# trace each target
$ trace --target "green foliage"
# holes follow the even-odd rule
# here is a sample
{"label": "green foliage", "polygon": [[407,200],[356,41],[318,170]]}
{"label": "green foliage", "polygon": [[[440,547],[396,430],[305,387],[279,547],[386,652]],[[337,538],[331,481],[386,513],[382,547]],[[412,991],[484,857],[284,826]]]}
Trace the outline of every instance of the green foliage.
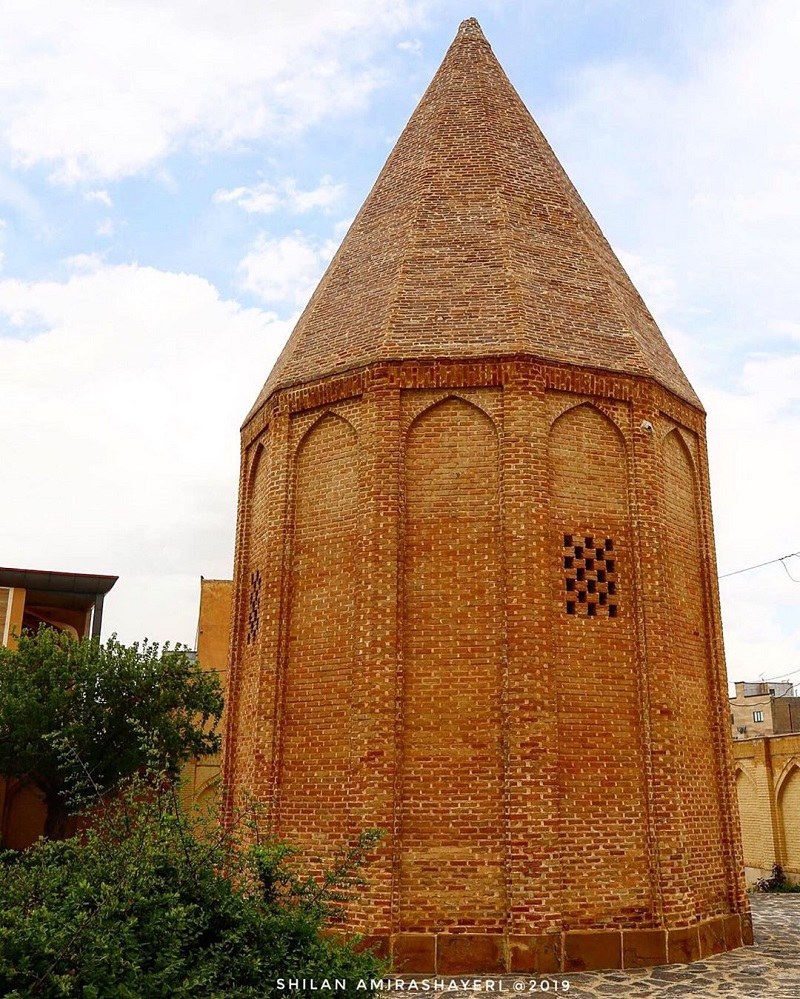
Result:
{"label": "green foliage", "polygon": [[[347,979],[346,995],[370,995],[369,980],[380,978],[385,969],[373,955],[358,951],[357,943],[323,933],[325,922],[336,915],[339,901],[359,883],[358,870],[377,843],[378,834],[370,831],[319,881],[296,872],[294,852],[283,844],[259,839],[255,822],[234,824],[233,832],[221,832],[212,818],[198,831],[199,816],[182,812],[170,780],[148,775],[131,779],[113,801],[102,803],[96,820],[86,833],[63,842],[41,841],[24,853],[0,852],[0,994],[15,997],[205,997],[262,997],[286,995],[275,986],[278,978]],[[301,989],[292,996],[311,996],[311,990]],[[356,990],[361,979],[368,987]]]}
{"label": "green foliage", "polygon": [[216,674],[205,672],[181,650],[146,642],[126,647],[113,637],[103,644],[90,638],[78,641],[49,629],[42,629],[35,635],[23,635],[16,650],[0,648],[0,775],[37,785],[44,794],[48,810],[47,835],[57,838],[63,833],[67,797],[77,784],[89,785],[100,794],[154,760],[169,774],[176,774],[186,760],[216,752],[221,742],[214,728],[222,713],[223,700]]}

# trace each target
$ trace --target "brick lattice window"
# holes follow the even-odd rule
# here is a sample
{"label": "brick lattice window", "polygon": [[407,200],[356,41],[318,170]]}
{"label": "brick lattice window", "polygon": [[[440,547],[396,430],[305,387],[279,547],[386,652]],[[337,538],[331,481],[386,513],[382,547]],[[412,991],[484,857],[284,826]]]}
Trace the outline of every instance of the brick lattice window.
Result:
{"label": "brick lattice window", "polygon": [[618,612],[617,597],[616,558],[612,539],[589,535],[565,534],[563,538],[563,562],[565,589],[565,608],[567,614],[591,617],[616,617]]}
{"label": "brick lattice window", "polygon": [[251,575],[250,584],[247,641],[247,644],[253,644],[257,638],[260,621],[260,605],[261,583],[261,575],[260,570],[255,570]]}

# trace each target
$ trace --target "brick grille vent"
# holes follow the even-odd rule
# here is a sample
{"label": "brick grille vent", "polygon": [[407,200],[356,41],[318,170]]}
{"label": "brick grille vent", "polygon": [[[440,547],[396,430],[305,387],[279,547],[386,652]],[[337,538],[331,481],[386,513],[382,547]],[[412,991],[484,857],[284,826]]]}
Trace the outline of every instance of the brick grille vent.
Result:
{"label": "brick grille vent", "polygon": [[259,569],[251,573],[249,601],[248,626],[246,641],[248,645],[254,643],[257,637],[259,628],[260,616],[261,574]]}
{"label": "brick grille vent", "polygon": [[617,599],[616,561],[612,538],[596,538],[590,535],[565,534],[563,538],[563,562],[565,586],[565,608],[567,614],[594,617],[604,616],[615,618],[618,612]]}

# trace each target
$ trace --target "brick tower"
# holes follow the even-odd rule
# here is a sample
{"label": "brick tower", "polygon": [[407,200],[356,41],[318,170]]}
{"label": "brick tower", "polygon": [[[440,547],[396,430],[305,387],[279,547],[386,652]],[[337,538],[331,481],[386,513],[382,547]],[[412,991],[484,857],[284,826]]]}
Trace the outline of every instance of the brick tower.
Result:
{"label": "brick tower", "polygon": [[396,971],[555,971],[687,961],[751,941],[731,765],[702,407],[644,304],[498,63],[475,20],[467,20],[453,43],[297,325],[244,425],[225,775],[229,803],[246,790],[265,802],[278,833],[316,856],[328,856],[370,825],[388,831],[349,923],[391,951]]}

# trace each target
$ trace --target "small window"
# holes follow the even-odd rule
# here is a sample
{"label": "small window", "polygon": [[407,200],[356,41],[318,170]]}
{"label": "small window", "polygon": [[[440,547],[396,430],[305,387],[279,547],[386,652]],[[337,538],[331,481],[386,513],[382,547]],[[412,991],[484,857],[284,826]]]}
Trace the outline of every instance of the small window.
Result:
{"label": "small window", "polygon": [[753,722],[763,722],[764,718],[762,710],[755,710],[753,713]]}
{"label": "small window", "polygon": [[251,575],[250,581],[249,608],[247,623],[247,628],[246,643],[249,645],[255,643],[258,636],[260,620],[260,608],[261,574],[260,570],[255,570]]}
{"label": "small window", "polygon": [[564,571],[565,601],[564,605],[567,614],[592,618],[607,617],[612,618],[617,617],[615,568],[612,539],[583,534],[565,533],[563,537],[564,545],[562,556]]}

